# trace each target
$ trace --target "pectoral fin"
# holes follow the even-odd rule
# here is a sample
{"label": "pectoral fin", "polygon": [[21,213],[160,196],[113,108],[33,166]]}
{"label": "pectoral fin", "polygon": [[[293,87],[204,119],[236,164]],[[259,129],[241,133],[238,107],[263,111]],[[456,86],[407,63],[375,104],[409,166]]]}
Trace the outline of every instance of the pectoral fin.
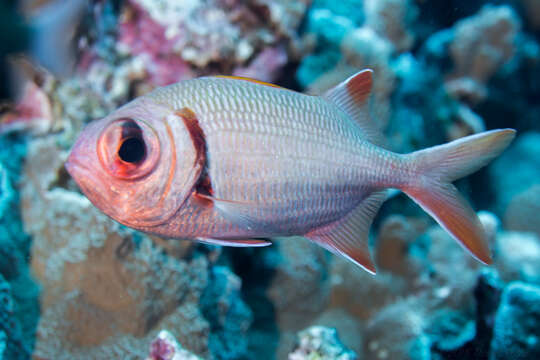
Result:
{"label": "pectoral fin", "polygon": [[197,196],[200,200],[212,202],[219,214],[229,221],[245,229],[254,230],[262,234],[273,234],[277,233],[277,229],[268,224],[268,216],[269,210],[265,209],[264,205],[260,204],[229,200],[220,199],[207,195],[201,194],[197,194]]}
{"label": "pectoral fin", "polygon": [[333,253],[341,255],[352,261],[374,275],[376,270],[369,251],[368,242],[368,235],[371,224],[379,208],[386,198],[386,192],[377,192],[370,195],[365,199],[350,213],[345,218],[313,231],[304,236],[322,246]]}

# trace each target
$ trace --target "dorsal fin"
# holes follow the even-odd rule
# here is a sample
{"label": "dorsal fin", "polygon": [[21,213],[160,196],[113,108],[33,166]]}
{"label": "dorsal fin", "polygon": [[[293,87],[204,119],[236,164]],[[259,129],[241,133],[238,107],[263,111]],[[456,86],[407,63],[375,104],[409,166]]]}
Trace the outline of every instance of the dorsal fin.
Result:
{"label": "dorsal fin", "polygon": [[378,210],[386,198],[386,192],[381,191],[373,193],[363,200],[358,206],[342,219],[306,234],[305,237],[317,243],[333,253],[341,255],[352,261],[374,275],[376,270],[369,251],[368,242],[369,229]]}
{"label": "dorsal fin", "polygon": [[323,97],[334,104],[343,111],[359,125],[367,139],[374,144],[381,145],[384,141],[381,133],[377,126],[374,122],[370,115],[369,106],[369,100],[372,89],[373,81],[372,75],[373,71],[370,69],[365,69],[355,74],[326,92]]}
{"label": "dorsal fin", "polygon": [[262,85],[278,88],[284,89],[283,87],[270,83],[269,83],[255,79],[246,77],[227,75],[217,75],[213,77],[221,78],[239,80],[246,81]]}

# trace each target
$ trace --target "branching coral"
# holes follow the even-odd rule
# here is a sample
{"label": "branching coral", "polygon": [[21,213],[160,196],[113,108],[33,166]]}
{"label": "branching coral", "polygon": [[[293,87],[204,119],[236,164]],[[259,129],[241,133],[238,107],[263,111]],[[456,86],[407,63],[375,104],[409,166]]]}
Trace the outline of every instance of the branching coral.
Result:
{"label": "branching coral", "polygon": [[505,5],[501,6],[486,5],[478,14],[460,21],[454,27],[454,38],[450,45],[450,51],[454,66],[454,70],[445,84],[449,93],[459,98],[465,98],[475,102],[486,97],[487,93],[486,84],[490,77],[504,65],[510,61],[516,52],[516,42],[521,26],[521,21],[511,7]]}
{"label": "branching coral", "polygon": [[417,10],[413,2],[409,0],[366,0],[364,3],[364,9],[366,20],[365,26],[374,30],[379,35],[389,40],[397,52],[407,51],[412,47],[414,40],[414,35],[408,26],[414,21],[417,14]]}

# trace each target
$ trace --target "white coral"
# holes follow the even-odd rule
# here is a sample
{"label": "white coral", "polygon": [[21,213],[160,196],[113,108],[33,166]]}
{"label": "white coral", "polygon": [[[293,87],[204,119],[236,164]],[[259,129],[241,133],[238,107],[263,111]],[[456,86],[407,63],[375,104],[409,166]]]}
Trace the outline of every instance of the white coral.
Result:
{"label": "white coral", "polygon": [[516,51],[516,40],[521,27],[520,20],[512,8],[506,5],[500,6],[486,5],[478,14],[460,21],[454,27],[454,38],[450,46],[450,51],[455,67],[454,71],[446,85],[448,92],[457,97],[467,97],[474,101],[482,99],[487,95],[485,85],[491,76],[512,59]]}

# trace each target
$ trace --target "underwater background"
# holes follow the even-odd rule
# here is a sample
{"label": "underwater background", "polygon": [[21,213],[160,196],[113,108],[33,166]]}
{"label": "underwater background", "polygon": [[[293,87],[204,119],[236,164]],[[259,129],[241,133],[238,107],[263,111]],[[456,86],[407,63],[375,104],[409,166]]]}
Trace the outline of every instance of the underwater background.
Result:
{"label": "underwater background", "polygon": [[[76,17],[60,11],[69,1],[4,1],[0,6],[0,89],[3,100],[0,129],[0,359],[291,359],[398,359],[540,359],[540,0],[487,1],[477,0],[123,0],[74,1]],[[495,264],[484,267],[460,247],[411,200],[398,193],[384,204],[371,231],[370,240],[378,271],[376,277],[304,239],[276,239],[272,247],[251,249],[225,248],[186,241],[162,239],[131,230],[106,217],[85,198],[62,166],[76,137],[88,122],[99,118],[153,88],[203,75],[228,74],[250,77],[317,95],[365,67],[374,69],[373,115],[387,139],[387,148],[405,153],[490,129],[511,127],[519,131],[512,146],[486,168],[456,183],[475,207],[489,236]],[[72,32],[72,43],[59,41],[50,49],[43,43],[43,7],[52,7],[51,22]],[[73,44],[73,64],[63,61]],[[48,58],[35,49],[49,49]]]}

